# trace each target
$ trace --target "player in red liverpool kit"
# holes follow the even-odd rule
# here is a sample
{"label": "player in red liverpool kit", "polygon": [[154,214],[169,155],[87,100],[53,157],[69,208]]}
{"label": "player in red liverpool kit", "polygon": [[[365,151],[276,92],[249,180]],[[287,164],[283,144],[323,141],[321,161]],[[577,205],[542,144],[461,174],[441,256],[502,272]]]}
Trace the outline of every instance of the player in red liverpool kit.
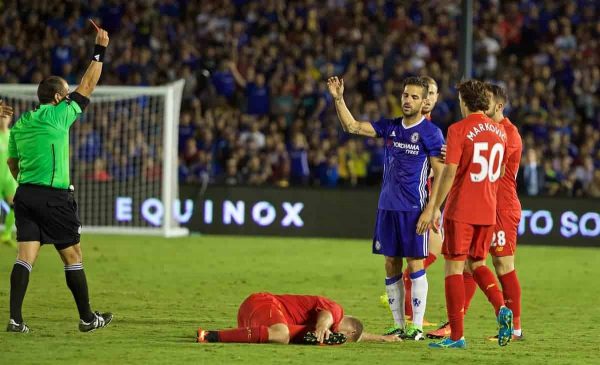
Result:
{"label": "player in red liverpool kit", "polygon": [[[474,79],[458,84],[460,106],[464,119],[450,126],[447,138],[446,166],[441,177],[441,186],[433,198],[434,208],[439,208],[448,195],[448,199],[444,211],[444,240],[442,250],[446,260],[445,271],[445,286],[447,311],[451,329],[451,337],[429,345],[433,348],[463,348],[467,346],[463,336],[464,328],[464,313],[465,297],[463,271],[467,269],[493,305],[496,312],[499,326],[498,339],[499,345],[504,346],[510,341],[512,334],[512,311],[504,305],[504,299],[493,274],[484,264],[490,246],[496,219],[496,209],[498,182],[504,170],[506,143],[506,133],[501,125],[492,121],[483,113],[489,109],[490,101],[486,93],[485,84]],[[431,216],[431,223],[436,224]]]}
{"label": "player in red liverpool kit", "polygon": [[[508,98],[504,89],[499,86],[487,84],[487,92],[490,99],[490,107],[486,114],[490,118],[504,127],[507,134],[506,165],[506,173],[500,178],[497,197],[496,225],[494,231],[490,251],[497,276],[501,284],[506,305],[513,311],[514,332],[512,340],[522,340],[520,316],[521,312],[521,290],[514,266],[514,255],[516,251],[517,234],[521,213],[521,206],[517,193],[516,177],[519,167],[522,151],[522,140],[517,128],[502,114]],[[465,295],[465,302],[464,313],[466,314],[476,290],[477,285],[470,274],[465,271],[464,275]],[[430,338],[445,338],[445,328],[441,328],[426,335]],[[489,340],[498,340],[495,335]],[[449,324],[446,329],[449,333]]]}
{"label": "player in red liverpool kit", "polygon": [[401,340],[396,336],[382,336],[365,333],[361,322],[356,318],[344,315],[344,310],[339,304],[325,297],[304,295],[277,295],[269,293],[256,293],[249,296],[240,306],[238,313],[238,328],[213,331],[198,329],[196,342],[255,343],[270,343],[327,344],[334,345],[346,342],[371,341],[394,342]]}
{"label": "player in red liverpool kit", "polygon": [[[490,108],[486,114],[493,120],[503,126],[507,134],[506,165],[506,174],[500,178],[497,196],[498,204],[496,210],[496,224],[490,249],[496,273],[501,284],[506,305],[513,311],[514,319],[514,332],[512,340],[522,340],[521,325],[521,287],[515,271],[515,256],[517,240],[517,233],[521,215],[521,206],[517,193],[517,185],[516,180],[522,153],[522,140],[517,128],[509,119],[504,116],[503,112],[508,100],[505,90],[501,86],[487,84],[488,94],[491,101]],[[471,298],[467,298],[466,306]]]}

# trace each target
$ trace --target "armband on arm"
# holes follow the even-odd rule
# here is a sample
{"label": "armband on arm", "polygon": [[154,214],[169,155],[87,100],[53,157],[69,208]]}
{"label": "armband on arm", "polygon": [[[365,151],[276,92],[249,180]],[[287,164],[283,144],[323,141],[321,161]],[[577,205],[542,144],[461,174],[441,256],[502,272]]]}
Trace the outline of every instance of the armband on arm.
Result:
{"label": "armband on arm", "polygon": [[74,101],[78,104],[82,111],[85,110],[88,105],[89,105],[90,99],[82,95],[75,91],[69,94],[69,99]]}

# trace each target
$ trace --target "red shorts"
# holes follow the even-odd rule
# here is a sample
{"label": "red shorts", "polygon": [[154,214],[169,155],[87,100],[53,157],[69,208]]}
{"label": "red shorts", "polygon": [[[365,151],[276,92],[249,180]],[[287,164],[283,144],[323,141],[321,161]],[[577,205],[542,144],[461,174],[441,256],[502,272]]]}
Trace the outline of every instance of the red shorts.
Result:
{"label": "red shorts", "polygon": [[516,253],[516,248],[518,232],[518,228],[521,216],[521,210],[501,210],[497,212],[497,222],[494,231],[493,237],[490,248],[490,254],[497,257],[506,256],[512,256]]}
{"label": "red shorts", "polygon": [[249,296],[240,306],[238,313],[238,328],[246,327],[271,326],[271,325],[280,323],[287,324],[287,320],[284,314],[282,305],[272,294],[266,293],[256,293]]}
{"label": "red shorts", "polygon": [[476,260],[481,260],[486,258],[490,246],[493,233],[494,225],[474,225],[455,221],[446,218],[443,223],[444,231],[444,239],[442,247],[442,252],[446,258],[450,260],[463,261],[469,257]]}

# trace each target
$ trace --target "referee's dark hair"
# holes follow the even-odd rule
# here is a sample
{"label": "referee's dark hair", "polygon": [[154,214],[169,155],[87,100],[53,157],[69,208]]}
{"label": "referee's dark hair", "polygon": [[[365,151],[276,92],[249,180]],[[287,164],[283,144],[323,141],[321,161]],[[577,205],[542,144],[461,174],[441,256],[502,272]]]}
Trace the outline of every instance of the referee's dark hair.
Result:
{"label": "referee's dark hair", "polygon": [[40,83],[38,87],[37,94],[40,104],[44,104],[53,103],[55,100],[55,94],[57,93],[63,95],[69,91],[64,89],[65,80],[60,77],[56,76],[49,76]]}

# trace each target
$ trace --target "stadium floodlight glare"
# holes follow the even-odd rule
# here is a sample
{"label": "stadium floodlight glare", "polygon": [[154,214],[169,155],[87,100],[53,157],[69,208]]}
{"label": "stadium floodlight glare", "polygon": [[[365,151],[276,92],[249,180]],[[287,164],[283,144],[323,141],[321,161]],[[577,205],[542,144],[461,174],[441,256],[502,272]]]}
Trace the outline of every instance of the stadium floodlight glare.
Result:
{"label": "stadium floodlight glare", "polygon": [[[79,119],[73,125],[70,132],[71,144],[71,182],[74,187],[84,232],[131,234],[150,234],[171,237],[188,235],[188,230],[180,226],[175,217],[174,211],[178,205],[178,128],[184,81],[180,80],[163,86],[149,87],[123,86],[98,86],[91,97],[91,103]],[[38,85],[0,84],[0,99],[15,109],[15,122],[22,113],[34,109],[38,104],[36,93]],[[153,216],[158,217],[151,222],[141,218],[141,212],[132,209],[149,197],[154,197],[160,204],[153,206]],[[128,197],[131,201],[131,212],[117,217],[115,206],[118,197]]]}

